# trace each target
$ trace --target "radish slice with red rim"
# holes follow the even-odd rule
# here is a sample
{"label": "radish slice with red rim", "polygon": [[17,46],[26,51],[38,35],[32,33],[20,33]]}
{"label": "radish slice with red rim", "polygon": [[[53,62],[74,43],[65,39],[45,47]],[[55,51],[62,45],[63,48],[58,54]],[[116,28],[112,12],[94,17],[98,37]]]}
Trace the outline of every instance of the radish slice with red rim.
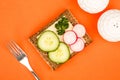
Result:
{"label": "radish slice with red rim", "polygon": [[75,52],[78,52],[83,50],[85,45],[82,39],[80,38],[78,38],[76,42],[74,44],[70,45],[71,50]]}
{"label": "radish slice with red rim", "polygon": [[66,31],[64,34],[63,39],[64,37],[64,42],[67,44],[71,44],[75,43],[77,39],[77,35],[76,34],[73,30],[68,30],[70,31]]}
{"label": "radish slice with red rim", "polygon": [[84,26],[80,24],[76,24],[73,28],[73,30],[77,35],[79,37],[83,37],[85,35],[86,31]]}

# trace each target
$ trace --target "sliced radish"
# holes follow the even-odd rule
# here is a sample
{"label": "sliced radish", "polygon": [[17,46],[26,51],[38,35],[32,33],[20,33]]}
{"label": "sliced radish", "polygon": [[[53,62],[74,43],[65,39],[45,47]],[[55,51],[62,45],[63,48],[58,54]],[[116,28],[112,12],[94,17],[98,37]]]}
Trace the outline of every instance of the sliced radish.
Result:
{"label": "sliced radish", "polygon": [[83,37],[85,35],[86,31],[84,26],[80,24],[76,24],[73,28],[73,30],[77,35],[79,37]]}
{"label": "sliced radish", "polygon": [[84,48],[84,43],[82,39],[80,38],[78,38],[76,42],[74,44],[70,45],[71,50],[75,52],[78,52],[83,50]]}
{"label": "sliced radish", "polygon": [[64,34],[64,38],[63,36],[64,40],[64,42],[67,44],[74,44],[72,43],[76,42],[77,38],[76,33],[72,30],[68,30],[70,31],[66,31]]}

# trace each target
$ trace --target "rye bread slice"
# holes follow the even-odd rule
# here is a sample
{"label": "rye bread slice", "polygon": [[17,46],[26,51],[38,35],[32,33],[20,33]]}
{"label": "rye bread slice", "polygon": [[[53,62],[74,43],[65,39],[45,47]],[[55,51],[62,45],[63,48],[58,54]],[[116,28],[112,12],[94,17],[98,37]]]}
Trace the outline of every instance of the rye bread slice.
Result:
{"label": "rye bread slice", "polygon": [[[64,12],[59,15],[59,16],[49,23],[41,30],[40,30],[36,33],[31,36],[30,35],[30,39],[29,37],[31,43],[34,45],[41,55],[45,61],[54,71],[56,69],[61,65],[63,64],[58,64],[54,62],[52,62],[49,58],[47,53],[40,50],[37,44],[37,36],[41,34],[40,33],[46,29],[59,19],[64,16],[70,21],[73,26],[79,23],[72,14],[69,10],[65,10]],[[83,36],[83,38],[85,42],[85,47],[91,43],[92,41],[92,40],[86,32],[85,36]],[[71,58],[76,54],[78,53],[72,53],[71,57],[69,58]]]}

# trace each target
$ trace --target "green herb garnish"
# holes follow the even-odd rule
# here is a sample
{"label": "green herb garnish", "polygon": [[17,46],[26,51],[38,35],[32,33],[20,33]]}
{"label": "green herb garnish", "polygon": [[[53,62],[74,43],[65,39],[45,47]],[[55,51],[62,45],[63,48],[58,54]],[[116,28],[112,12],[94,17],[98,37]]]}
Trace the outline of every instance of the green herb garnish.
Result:
{"label": "green herb garnish", "polygon": [[66,30],[69,26],[68,19],[64,17],[63,17],[58,21],[59,22],[55,24],[55,27],[57,30],[58,35],[61,35],[65,33],[65,28]]}

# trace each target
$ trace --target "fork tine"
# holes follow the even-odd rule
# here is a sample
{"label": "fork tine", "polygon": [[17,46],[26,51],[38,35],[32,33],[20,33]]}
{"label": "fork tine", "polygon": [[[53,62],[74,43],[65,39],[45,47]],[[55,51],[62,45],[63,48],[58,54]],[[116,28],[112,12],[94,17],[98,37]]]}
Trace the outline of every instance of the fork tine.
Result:
{"label": "fork tine", "polygon": [[12,54],[13,52],[13,55],[18,59],[16,60],[21,60],[22,58],[26,56],[24,52],[14,41],[10,41],[8,44],[8,49],[9,49]]}
{"label": "fork tine", "polygon": [[7,46],[7,47],[14,56],[17,57],[18,55],[14,45],[13,45],[12,41],[10,41]]}

